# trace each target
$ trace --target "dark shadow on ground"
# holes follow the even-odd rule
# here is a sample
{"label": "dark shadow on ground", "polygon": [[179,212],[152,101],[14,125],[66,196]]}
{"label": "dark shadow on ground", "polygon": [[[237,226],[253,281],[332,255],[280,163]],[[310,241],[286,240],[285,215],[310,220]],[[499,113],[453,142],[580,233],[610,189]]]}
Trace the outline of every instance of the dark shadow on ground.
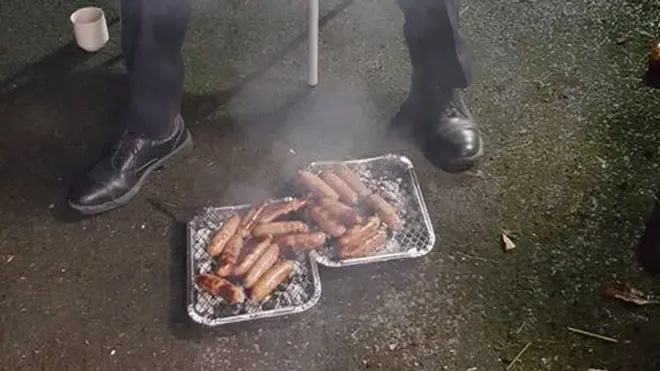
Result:
{"label": "dark shadow on ground", "polygon": [[[28,207],[41,210],[50,208],[57,219],[63,221],[79,221],[78,214],[70,212],[64,200],[67,188],[74,177],[88,166],[110,145],[121,129],[119,115],[121,102],[116,98],[124,96],[122,73],[112,67],[122,59],[120,55],[113,56],[94,69],[74,69],[88,60],[90,54],[79,50],[75,44],[68,44],[50,55],[22,70],[13,77],[2,82],[0,93],[0,114],[3,118],[3,135],[0,139],[0,187],[12,198],[22,200]],[[190,122],[197,122],[210,116],[218,107],[220,103],[205,95],[185,94],[182,105]]]}
{"label": "dark shadow on ground", "polygon": [[[646,222],[644,231],[635,250],[635,256],[637,261],[644,270],[652,274],[660,274],[660,188],[655,194],[652,212]],[[645,84],[650,87],[658,89],[660,86],[660,62],[651,60],[647,64],[647,69],[643,78]],[[653,156],[654,152],[650,151],[643,156],[647,159]]]}
{"label": "dark shadow on ground", "polygon": [[120,77],[108,67],[119,61],[119,55],[111,58],[96,70],[75,70],[89,59],[90,54],[79,50],[75,44],[71,43],[18,72],[17,74],[1,83],[0,98],[0,114],[3,118],[3,135],[0,139],[0,187],[10,199],[23,203],[25,207],[36,210],[57,209],[62,198],[64,187],[68,182],[74,169],[78,168],[103,145],[107,138],[117,132],[111,124],[116,108],[113,101],[107,98],[118,95]]}
{"label": "dark shadow on ground", "polygon": [[[83,51],[74,42],[70,42],[48,55],[35,62],[27,65],[9,77],[0,82],[0,102],[4,101],[5,97],[5,93],[11,93],[11,89],[26,83],[35,84],[42,82],[47,82],[61,78],[62,74],[71,73],[73,70],[93,57],[96,54]],[[110,65],[118,61],[121,57],[119,54],[107,60],[105,64]],[[107,21],[109,27],[119,23],[119,18],[113,17]]]}
{"label": "dark shadow on ground", "polygon": [[[90,54],[79,50],[75,44],[69,44],[21,71],[13,77],[2,82],[0,93],[0,114],[3,118],[4,135],[0,139],[0,186],[11,198],[22,200],[35,210],[52,209],[54,216],[60,221],[77,221],[81,218],[77,213],[70,211],[65,201],[66,190],[76,175],[92,164],[111,143],[121,130],[119,113],[121,102],[116,98],[124,96],[122,73],[111,67],[122,60],[120,55],[114,56],[97,68],[86,70],[73,70],[88,60]],[[184,94],[181,111],[194,132],[197,124],[206,121],[223,105],[229,100],[236,89],[208,95]],[[250,125],[241,129],[258,132],[271,132],[276,129],[271,126],[280,122],[294,104],[308,94],[309,89],[303,89],[275,111],[250,118]],[[200,130],[213,130],[230,131],[233,124],[231,118],[222,118],[222,128],[204,125]]]}
{"label": "dark shadow on ground", "polygon": [[[553,279],[558,300],[562,297],[562,288],[573,282],[599,282],[608,281],[616,277],[647,293],[658,292],[650,279],[647,283],[636,267],[637,262],[650,272],[660,272],[660,203],[656,194],[651,216],[647,219],[651,198],[646,192],[656,181],[658,175],[656,171],[658,140],[657,121],[658,113],[654,93],[639,89],[612,111],[594,119],[589,129],[594,135],[594,141],[607,170],[595,174],[571,228],[557,233],[556,242],[546,244],[552,246],[580,235],[592,249],[578,249],[570,256],[573,261],[587,263],[582,269],[554,274]],[[627,371],[638,370],[654,370],[660,368],[660,329],[655,318],[658,312],[655,306],[642,307],[619,301],[603,294],[603,289],[595,288],[584,291],[579,299],[561,308],[555,308],[553,303],[547,309],[555,311],[554,318],[562,327],[577,323],[584,327],[605,331],[609,328],[619,338],[619,343],[611,348],[596,349],[592,355],[597,359],[608,359],[607,368]],[[646,227],[639,242],[631,238],[637,238],[646,220]],[[590,309],[584,303],[598,304],[598,309]],[[636,263],[631,249],[635,249]]]}
{"label": "dark shadow on ground", "polygon": [[[617,350],[618,356],[617,358],[621,368],[616,368],[622,371],[657,370],[660,363],[660,352],[658,352],[660,345],[660,332],[657,326],[649,327],[647,322],[641,322],[628,326],[623,332],[624,344]],[[632,304],[630,310],[634,310]]]}
{"label": "dark shadow on ground", "polygon": [[[76,70],[95,55],[83,51],[72,42],[22,69],[12,76],[0,82],[0,114],[3,119],[4,136],[0,140],[0,178],[4,179],[0,186],[12,198],[18,198],[34,210],[50,208],[57,219],[63,221],[75,221],[81,218],[69,210],[65,201],[66,190],[75,176],[91,164],[108,147],[121,128],[117,125],[120,102],[115,98],[123,96],[122,76],[110,68],[121,61],[121,55],[116,55],[108,59],[97,68],[89,70]],[[183,94],[182,113],[193,130],[194,124],[209,118],[237,92],[247,84],[263,75],[267,70],[306,40],[306,34],[301,34],[285,45],[235,86],[206,95]],[[289,109],[309,93],[309,89],[303,89],[294,95],[277,111],[249,118],[249,126],[241,129],[253,132],[277,132],[273,125],[279,122]],[[345,0],[321,18],[321,27],[351,4],[354,0]],[[232,125],[232,120],[224,120],[223,130]],[[109,21],[110,26],[118,22],[118,17]],[[263,138],[267,141],[268,136],[249,136],[255,138]]]}
{"label": "dark shadow on ground", "polygon": [[[588,227],[585,236],[591,246],[598,247],[592,252],[586,250],[575,254],[573,258],[592,262],[619,261],[615,266],[597,265],[586,267],[575,280],[598,282],[615,276],[623,280],[640,280],[628,282],[646,293],[658,292],[652,287],[643,287],[642,278],[635,266],[637,262],[649,272],[660,273],[660,204],[657,192],[650,217],[646,219],[651,197],[641,192],[657,179],[653,164],[657,162],[657,107],[644,101],[652,96],[642,92],[636,92],[637,97],[620,105],[615,112],[606,115],[602,122],[595,119],[593,128],[602,158],[606,159],[608,171],[597,176],[593,191],[580,209],[582,214],[576,228],[583,228],[582,223],[587,220],[597,227]],[[570,306],[563,317],[577,323],[584,321],[585,327],[598,328],[599,324],[608,324],[615,320],[626,321],[619,335],[619,344],[608,351],[600,348],[595,355],[604,358],[609,354],[610,368],[626,371],[641,370],[654,370],[660,368],[660,328],[654,318],[658,312],[655,306],[642,307],[619,301],[595,291],[593,295],[602,295],[601,300],[597,302],[601,308],[590,312],[579,305]],[[626,240],[626,236],[638,236],[645,219],[646,226],[639,241]],[[557,287],[565,286],[569,275],[562,281],[555,282]],[[570,239],[573,231],[566,231],[565,239]],[[583,301],[598,300],[593,298],[583,298]],[[637,165],[631,168],[629,159]],[[628,316],[633,310],[637,316]],[[597,200],[595,209],[592,200]],[[635,260],[630,248],[634,249]]]}
{"label": "dark shadow on ground", "polygon": [[653,210],[645,225],[644,231],[640,239],[636,249],[636,258],[639,264],[648,272],[654,274],[660,274],[660,200],[659,202],[660,192],[657,192],[655,197]]}
{"label": "dark shadow on ground", "polygon": [[171,260],[169,269],[170,273],[170,319],[169,323],[172,331],[175,332],[180,331],[180,327],[189,324],[189,319],[187,315],[186,300],[186,285],[187,263],[186,248],[187,244],[186,239],[186,222],[192,215],[192,210],[188,210],[172,204],[164,200],[149,198],[148,202],[156,211],[166,216],[171,222],[169,234],[170,236],[170,256]]}

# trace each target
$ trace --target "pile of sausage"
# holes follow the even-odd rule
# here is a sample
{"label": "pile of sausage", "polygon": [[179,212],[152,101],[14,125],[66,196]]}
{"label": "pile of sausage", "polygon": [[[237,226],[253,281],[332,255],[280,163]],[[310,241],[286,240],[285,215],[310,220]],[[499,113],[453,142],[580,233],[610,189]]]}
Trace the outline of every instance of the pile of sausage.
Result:
{"label": "pile of sausage", "polygon": [[[235,214],[225,221],[218,231],[214,233],[206,250],[217,263],[217,270],[212,274],[208,273],[198,276],[198,284],[212,295],[220,296],[231,305],[244,302],[246,297],[244,290],[249,288],[252,302],[261,302],[283,282],[293,274],[296,263],[292,260],[280,259],[283,247],[288,243],[312,248],[323,245],[325,241],[325,235],[321,233],[301,235],[310,229],[303,221],[275,221],[279,218],[299,210],[307,203],[303,200],[295,199],[287,203],[269,205],[265,203],[251,207],[245,216]],[[242,286],[227,279],[228,277],[241,278]]]}
{"label": "pile of sausage", "polygon": [[[355,258],[368,255],[385,243],[387,239],[387,232],[386,227],[394,231],[402,230],[402,223],[394,208],[379,195],[369,190],[359,178],[348,166],[342,165],[329,169],[324,170],[317,176],[305,170],[299,171],[300,182],[312,193],[313,197],[308,208],[309,216],[322,231],[337,239],[337,245],[342,259]],[[358,206],[362,200],[366,205],[367,215],[363,216],[358,210]]]}
{"label": "pile of sausage", "polygon": [[[244,303],[246,296],[243,288],[250,290],[251,301],[259,303],[264,300],[283,282],[293,274],[295,261],[281,258],[284,249],[289,248],[295,253],[309,252],[325,245],[329,235],[336,239],[342,259],[353,258],[367,255],[383,245],[387,239],[387,228],[396,231],[402,229],[402,223],[393,207],[380,196],[371,192],[351,169],[344,165],[322,171],[319,176],[303,170],[299,171],[299,181],[312,195],[306,199],[293,199],[287,202],[270,205],[266,203],[254,206],[243,216],[236,214],[230,217],[211,238],[207,251],[216,261],[218,269],[212,274],[203,274],[198,277],[198,284],[211,294],[223,297],[229,304]],[[313,228],[302,220],[283,220],[281,219],[305,208],[308,216],[320,230]],[[356,209],[362,200],[371,212],[364,216]],[[228,277],[241,278],[242,285],[234,284]]]}

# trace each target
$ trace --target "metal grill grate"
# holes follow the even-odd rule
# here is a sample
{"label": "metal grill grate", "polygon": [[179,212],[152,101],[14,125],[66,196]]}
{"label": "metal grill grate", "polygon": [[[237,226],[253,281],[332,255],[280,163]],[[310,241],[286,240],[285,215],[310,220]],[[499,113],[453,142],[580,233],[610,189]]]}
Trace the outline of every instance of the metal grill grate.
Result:
{"label": "metal grill grate", "polygon": [[[386,244],[367,257],[341,260],[339,254],[338,247],[333,243],[312,253],[318,263],[327,266],[336,267],[422,256],[431,251],[435,242],[435,235],[432,226],[411,161],[405,157],[391,154],[374,158],[342,162],[322,162],[312,163],[307,169],[317,175],[321,170],[331,168],[341,164],[346,165],[354,171],[369,189],[385,198],[397,211],[404,224],[404,229],[393,234]],[[359,209],[365,210],[365,206],[360,204]]]}
{"label": "metal grill grate", "polygon": [[196,277],[201,273],[213,272],[214,262],[206,251],[211,235],[220,227],[223,222],[236,213],[245,214],[251,205],[236,206],[218,208],[210,207],[202,210],[188,223],[188,255],[188,311],[190,316],[194,321],[208,326],[212,326],[261,318],[271,317],[296,313],[306,310],[318,302],[321,294],[321,288],[318,270],[315,262],[308,256],[300,256],[286,255],[287,259],[296,260],[293,277],[283,284],[268,298],[260,304],[253,303],[248,299],[244,304],[229,305],[219,297],[215,297],[197,288]]}
{"label": "metal grill grate", "polygon": [[[289,281],[281,285],[270,297],[260,304],[249,302],[230,306],[221,299],[198,289],[196,283],[196,278],[198,274],[214,271],[214,263],[206,251],[211,235],[220,227],[222,223],[235,213],[245,214],[251,205],[223,207],[210,207],[202,210],[188,223],[188,313],[194,321],[209,326],[215,326],[230,323],[297,313],[308,309],[317,303],[321,294],[321,285],[316,262],[327,266],[336,267],[423,256],[433,249],[435,242],[435,236],[428,212],[411,161],[405,157],[391,154],[369,159],[341,162],[322,162],[312,163],[308,169],[314,173],[341,164],[349,166],[371,190],[390,202],[403,222],[403,229],[391,235],[387,243],[369,256],[344,260],[340,259],[337,246],[331,243],[308,256],[285,256],[296,261],[294,275]],[[359,205],[359,209],[366,211],[364,205]],[[272,202],[284,202],[291,199],[285,199]]]}

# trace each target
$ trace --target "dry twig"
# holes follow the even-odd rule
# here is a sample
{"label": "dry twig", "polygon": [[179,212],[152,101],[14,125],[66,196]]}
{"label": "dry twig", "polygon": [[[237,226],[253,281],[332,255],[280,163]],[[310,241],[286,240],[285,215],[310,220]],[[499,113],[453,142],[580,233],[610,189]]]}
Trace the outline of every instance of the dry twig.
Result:
{"label": "dry twig", "polygon": [[615,343],[620,342],[616,339],[609,337],[590,332],[570,327],[567,327],[568,330],[572,332],[580,334],[591,337],[610,342]]}
{"label": "dry twig", "polygon": [[467,254],[460,251],[455,251],[455,253],[463,257],[473,259],[482,261],[486,262],[490,262],[497,263],[497,261],[490,259],[484,258],[479,256]]}
{"label": "dry twig", "polygon": [[512,368],[513,366],[521,357],[527,350],[530,346],[531,346],[532,342],[528,342],[516,356],[507,367],[506,370],[508,370]]}

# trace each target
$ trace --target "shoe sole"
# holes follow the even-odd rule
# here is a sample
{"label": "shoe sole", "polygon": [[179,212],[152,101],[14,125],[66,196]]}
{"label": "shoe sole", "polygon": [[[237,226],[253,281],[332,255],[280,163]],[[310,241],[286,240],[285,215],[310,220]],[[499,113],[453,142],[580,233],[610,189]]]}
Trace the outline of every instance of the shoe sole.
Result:
{"label": "shoe sole", "polygon": [[116,199],[100,205],[90,206],[79,205],[74,203],[69,200],[68,204],[73,209],[85,215],[96,215],[115,209],[124,205],[131,201],[140,191],[149,175],[155,170],[162,166],[166,162],[173,157],[193,147],[193,140],[190,132],[186,129],[187,137],[185,141],[171,152],[147,168],[134,187],[130,189],[127,193]]}
{"label": "shoe sole", "polygon": [[484,141],[482,137],[480,148],[478,152],[472,156],[453,160],[444,163],[440,163],[433,161],[433,157],[428,153],[426,149],[424,150],[424,154],[427,159],[437,167],[443,171],[453,174],[457,174],[468,170],[476,166],[483,154]]}
{"label": "shoe sole", "polygon": [[442,169],[446,172],[455,174],[463,172],[468,170],[476,166],[480,159],[483,155],[483,147],[484,143],[483,138],[481,142],[481,147],[478,152],[474,155],[469,157],[451,161],[447,167]]}

